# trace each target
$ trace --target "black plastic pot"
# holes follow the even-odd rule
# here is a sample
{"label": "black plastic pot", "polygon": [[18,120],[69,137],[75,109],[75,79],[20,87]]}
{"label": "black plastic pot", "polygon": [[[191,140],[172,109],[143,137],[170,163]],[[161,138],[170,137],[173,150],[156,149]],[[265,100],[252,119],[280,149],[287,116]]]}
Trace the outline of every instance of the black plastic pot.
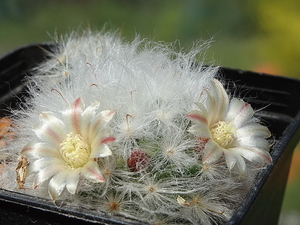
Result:
{"label": "black plastic pot", "polygon": [[[240,205],[227,225],[242,225],[277,224],[279,216],[293,151],[299,140],[300,134],[300,81],[293,79],[225,68],[220,68],[220,75],[229,82],[228,88],[239,92],[246,101],[250,103],[255,109],[259,109],[256,114],[260,116],[264,122],[270,129],[276,141],[272,147],[271,152],[274,164],[269,166],[258,175],[251,189],[244,200]],[[0,190],[0,224],[7,224],[99,224],[143,224],[124,217],[113,217],[103,213],[95,212],[74,206],[68,206],[56,207],[51,201],[5,190]],[[30,70],[44,60],[46,51],[50,50],[51,44],[41,44],[28,46],[18,49],[0,58],[0,86],[1,90],[0,101],[0,117],[5,115],[5,109],[8,105],[14,107],[17,101],[22,101],[22,96],[26,95],[22,79],[26,76],[30,76]]]}

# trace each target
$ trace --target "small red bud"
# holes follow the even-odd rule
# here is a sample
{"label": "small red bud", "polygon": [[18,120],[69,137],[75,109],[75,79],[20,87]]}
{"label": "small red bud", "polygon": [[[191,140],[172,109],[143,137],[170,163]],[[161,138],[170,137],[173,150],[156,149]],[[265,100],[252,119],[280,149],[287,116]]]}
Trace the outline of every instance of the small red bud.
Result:
{"label": "small red bud", "polygon": [[139,171],[147,168],[150,162],[150,156],[146,153],[143,151],[139,149],[140,150],[134,150],[136,151],[132,152],[130,156],[127,160],[127,165],[131,172],[137,172]]}

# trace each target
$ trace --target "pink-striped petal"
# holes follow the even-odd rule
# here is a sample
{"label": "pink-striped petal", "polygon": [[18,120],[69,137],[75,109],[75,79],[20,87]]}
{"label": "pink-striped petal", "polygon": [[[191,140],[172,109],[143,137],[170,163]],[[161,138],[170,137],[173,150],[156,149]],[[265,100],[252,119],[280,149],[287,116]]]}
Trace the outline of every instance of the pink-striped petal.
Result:
{"label": "pink-striped petal", "polygon": [[244,137],[251,136],[255,137],[268,138],[271,136],[271,133],[267,127],[257,123],[253,122],[250,123],[236,130],[236,135],[237,139]]}
{"label": "pink-striped petal", "polygon": [[91,160],[93,158],[106,157],[112,155],[112,153],[109,147],[105,144],[100,144],[100,145],[93,147],[92,146],[92,151],[90,155]]}
{"label": "pink-striped petal", "polygon": [[115,140],[115,137],[109,134],[102,134],[101,131],[98,135],[93,138],[91,145],[92,150],[90,158],[93,158],[104,157],[112,154],[110,150],[107,145],[109,143]]}
{"label": "pink-striped petal", "polygon": [[93,122],[93,126],[91,128],[89,132],[89,137],[92,141],[104,127],[106,128],[107,123],[112,119],[115,113],[114,111],[110,110],[105,110],[103,111],[102,111],[98,114]]}
{"label": "pink-striped petal", "polygon": [[21,154],[27,156],[27,157],[40,158],[61,158],[61,155],[58,149],[49,146],[45,143],[32,143],[28,144],[22,149]]}
{"label": "pink-striped petal", "polygon": [[102,175],[98,165],[94,160],[90,160],[82,169],[81,171],[83,176],[87,179],[91,181],[97,183],[106,181],[105,180],[103,176],[104,175]]}
{"label": "pink-striped petal", "polygon": [[34,172],[37,172],[43,170],[43,169],[52,165],[64,164],[66,162],[61,159],[53,158],[41,158],[36,160],[35,159],[32,163],[31,161],[29,165],[27,168],[27,173],[28,175]]}
{"label": "pink-striped petal", "polygon": [[249,122],[252,118],[254,114],[253,108],[252,108],[250,104],[247,103],[240,99],[234,98],[233,98],[230,103],[229,105],[229,109],[225,119],[225,121],[230,121],[237,129],[242,126],[245,124],[243,123]]}
{"label": "pink-striped petal", "polygon": [[195,102],[195,103],[199,109],[202,114],[203,117],[207,118],[209,114],[208,114],[207,110],[203,104],[199,102]]}
{"label": "pink-striped petal", "polygon": [[214,141],[210,140],[209,140],[206,145],[204,151],[204,155],[202,159],[203,164],[204,163],[208,163],[209,164],[215,162],[223,155],[223,151]]}
{"label": "pink-striped petal", "polygon": [[252,147],[246,147],[242,146],[244,147],[238,147],[230,149],[230,150],[235,152],[239,154],[248,160],[252,162],[259,162],[261,163],[266,162],[270,164],[272,164],[272,158],[269,153],[269,152],[266,151],[258,148]]}
{"label": "pink-striped petal", "polygon": [[188,115],[185,115],[194,122],[202,124],[208,126],[208,122],[206,116],[205,117],[205,113],[202,112],[197,110],[195,110],[191,111]]}
{"label": "pink-striped petal", "polygon": [[69,109],[65,110],[63,113],[65,116],[67,120],[66,122],[68,123],[69,127],[71,127],[71,131],[75,134],[80,134],[81,128],[81,115],[83,111],[84,107],[84,103],[82,99],[80,98],[78,98],[74,100],[70,106]]}
{"label": "pink-striped petal", "polygon": [[48,187],[48,191],[49,195],[54,202],[60,194],[61,194],[64,189],[66,184],[66,180],[69,173],[68,169],[53,176],[49,183]]}
{"label": "pink-striped petal", "polygon": [[42,112],[40,115],[41,124],[37,126],[36,126],[34,130],[38,138],[42,139],[41,140],[49,143],[54,147],[58,148],[60,143],[63,141],[66,136],[65,127],[64,123],[50,112]]}
{"label": "pink-striped petal", "polygon": [[101,142],[101,144],[107,144],[116,140],[117,139],[113,136],[108,136],[104,138],[103,138]]}

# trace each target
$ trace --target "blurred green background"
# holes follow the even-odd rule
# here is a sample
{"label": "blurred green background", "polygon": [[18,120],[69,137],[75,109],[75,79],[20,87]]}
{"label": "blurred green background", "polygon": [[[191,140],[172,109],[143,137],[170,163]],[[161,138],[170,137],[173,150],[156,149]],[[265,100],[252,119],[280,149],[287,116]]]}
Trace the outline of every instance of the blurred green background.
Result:
{"label": "blurred green background", "polygon": [[[212,40],[211,46],[207,51],[207,61],[218,65],[246,70],[250,70],[291,77],[300,78],[300,1],[290,0],[233,0],[229,1],[211,0],[80,0],[0,0],[0,56],[18,47],[29,44],[52,41],[53,34],[63,35],[80,27],[101,30],[105,24],[108,29],[119,30],[121,35],[127,40],[132,40],[137,33],[144,37],[160,41],[171,42],[179,39],[181,47],[191,47],[193,42],[200,39],[205,40]],[[300,151],[298,146],[295,152],[279,224],[287,224],[292,225],[300,224],[300,196],[298,192],[300,188]]]}

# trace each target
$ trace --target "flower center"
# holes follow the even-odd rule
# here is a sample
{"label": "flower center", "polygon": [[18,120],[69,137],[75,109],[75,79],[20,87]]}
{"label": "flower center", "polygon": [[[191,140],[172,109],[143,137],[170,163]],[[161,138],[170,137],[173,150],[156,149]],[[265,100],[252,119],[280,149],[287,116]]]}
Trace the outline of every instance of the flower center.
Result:
{"label": "flower center", "polygon": [[227,148],[230,147],[230,146],[234,140],[235,136],[235,131],[236,131],[235,127],[233,127],[231,123],[228,123],[224,121],[220,121],[216,123],[210,128],[210,129],[212,137],[213,140],[218,143],[219,146],[223,148]]}
{"label": "flower center", "polygon": [[83,137],[79,134],[74,135],[73,133],[69,133],[66,138],[60,145],[60,151],[64,159],[69,166],[74,169],[84,166],[88,161],[90,156],[91,151],[90,147]]}

